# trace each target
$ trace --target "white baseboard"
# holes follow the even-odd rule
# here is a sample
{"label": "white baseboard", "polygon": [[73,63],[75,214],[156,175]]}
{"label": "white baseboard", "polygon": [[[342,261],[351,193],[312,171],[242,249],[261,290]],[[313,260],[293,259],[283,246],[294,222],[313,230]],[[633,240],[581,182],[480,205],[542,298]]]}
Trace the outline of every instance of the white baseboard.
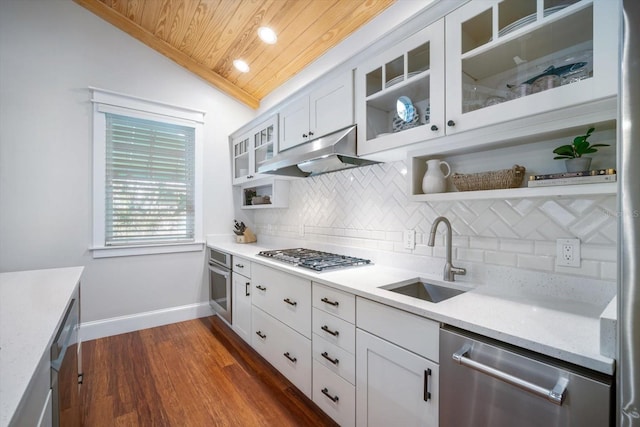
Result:
{"label": "white baseboard", "polygon": [[86,341],[120,334],[164,325],[208,316],[215,314],[207,302],[191,304],[129,315],[94,321],[81,323],[80,336],[82,341]]}

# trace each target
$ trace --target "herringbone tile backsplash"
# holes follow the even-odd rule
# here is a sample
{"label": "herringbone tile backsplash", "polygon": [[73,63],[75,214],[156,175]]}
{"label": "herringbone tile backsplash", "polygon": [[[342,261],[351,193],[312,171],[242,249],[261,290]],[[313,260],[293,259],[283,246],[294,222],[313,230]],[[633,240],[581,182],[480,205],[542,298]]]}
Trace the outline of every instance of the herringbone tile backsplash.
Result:
{"label": "herringbone tile backsplash", "polygon": [[[289,209],[267,209],[255,211],[254,221],[258,234],[285,237],[304,238],[308,240],[387,251],[439,257],[444,257],[443,245],[444,241],[443,226],[435,249],[425,245],[433,219],[443,214],[452,224],[454,235],[454,258],[458,260],[612,280],[616,279],[616,197],[612,195],[571,198],[546,198],[463,201],[429,203],[409,201],[406,164],[400,161],[347,170],[290,182]],[[575,238],[582,240],[582,263],[580,268],[555,267],[556,238]],[[402,235],[405,229],[416,229],[416,248],[410,251],[403,249]]]}

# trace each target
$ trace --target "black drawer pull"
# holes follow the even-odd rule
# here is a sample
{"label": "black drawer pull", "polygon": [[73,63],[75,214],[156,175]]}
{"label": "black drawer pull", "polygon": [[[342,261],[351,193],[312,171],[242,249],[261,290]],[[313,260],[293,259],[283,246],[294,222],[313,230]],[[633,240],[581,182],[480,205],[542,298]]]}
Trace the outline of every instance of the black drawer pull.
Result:
{"label": "black drawer pull", "polygon": [[431,397],[431,393],[429,391],[429,377],[430,377],[432,373],[431,369],[428,369],[424,371],[424,392],[423,399],[426,403]]}
{"label": "black drawer pull", "polygon": [[235,264],[236,267],[240,268],[244,268],[244,265],[242,264]]}
{"label": "black drawer pull", "polygon": [[264,339],[266,339],[266,335],[261,332],[262,331],[257,331],[256,334],[257,335],[261,338]]}
{"label": "black drawer pull", "polygon": [[267,288],[259,285],[256,285],[256,287],[257,289],[262,291],[266,291]]}
{"label": "black drawer pull", "polygon": [[252,179],[255,177],[253,175],[249,175],[248,174],[247,179]]}
{"label": "black drawer pull", "polygon": [[292,302],[289,298],[285,298],[283,301],[290,305],[295,306],[297,306],[297,302],[293,301]]}
{"label": "black drawer pull", "polygon": [[289,352],[287,352],[283,354],[287,359],[294,363],[298,362],[297,361],[297,358],[293,357],[291,357]]}
{"label": "black drawer pull", "polygon": [[332,360],[331,356],[330,358],[327,352],[324,352],[320,354],[323,357],[332,363],[332,364],[336,365],[340,362],[339,361],[337,358],[333,358]]}
{"label": "black drawer pull", "polygon": [[245,287],[245,296],[250,296],[249,290],[250,284],[250,282],[246,282]]}
{"label": "black drawer pull", "polygon": [[336,396],[331,396],[329,393],[327,388],[323,388],[321,391],[322,393],[335,403],[336,402],[338,402],[339,398],[336,394]]}
{"label": "black drawer pull", "polygon": [[449,120],[447,123],[447,126],[451,127],[455,126],[455,122],[453,120]]}
{"label": "black drawer pull", "polygon": [[333,331],[328,328],[328,326],[324,325],[320,328],[324,331],[332,335],[337,337],[339,335],[339,331]]}
{"label": "black drawer pull", "polygon": [[432,125],[430,129],[435,132],[436,131],[438,131],[438,127],[436,125]]}
{"label": "black drawer pull", "polygon": [[325,297],[320,300],[325,303],[336,307],[339,306],[339,302],[337,301],[332,301]]}

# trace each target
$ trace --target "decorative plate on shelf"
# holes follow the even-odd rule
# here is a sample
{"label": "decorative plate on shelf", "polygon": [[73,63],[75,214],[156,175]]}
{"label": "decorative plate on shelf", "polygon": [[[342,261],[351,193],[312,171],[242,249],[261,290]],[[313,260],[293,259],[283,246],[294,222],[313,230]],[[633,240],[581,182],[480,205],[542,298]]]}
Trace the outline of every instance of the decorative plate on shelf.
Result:
{"label": "decorative plate on shelf", "polygon": [[[404,74],[403,74],[392,79],[387,82],[385,87],[387,88],[400,82],[404,80]],[[412,72],[407,75],[407,79],[408,79],[416,75],[421,73],[421,71],[415,71],[417,72]]]}
{"label": "decorative plate on shelf", "polygon": [[[507,34],[535,21],[536,19],[536,13],[533,13],[518,20],[508,25],[499,31],[498,35],[501,37],[507,35]],[[568,6],[568,4],[560,5],[548,8],[544,10],[544,18],[551,14],[560,10]]]}

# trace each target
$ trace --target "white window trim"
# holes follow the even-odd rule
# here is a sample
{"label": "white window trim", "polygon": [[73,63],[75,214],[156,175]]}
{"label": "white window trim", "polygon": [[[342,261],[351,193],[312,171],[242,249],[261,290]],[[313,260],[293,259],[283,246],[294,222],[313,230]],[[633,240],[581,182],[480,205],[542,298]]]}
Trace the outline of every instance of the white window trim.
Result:
{"label": "white window trim", "polygon": [[[203,193],[203,132],[205,112],[187,108],[130,96],[111,91],[90,87],[92,93],[93,113],[93,244],[90,248],[94,258],[98,258],[169,253],[195,251],[204,250],[202,197]],[[184,243],[172,243],[109,247],[105,246],[105,195],[106,141],[106,112],[144,119],[156,120],[193,127],[195,131],[195,217],[194,242]]]}

